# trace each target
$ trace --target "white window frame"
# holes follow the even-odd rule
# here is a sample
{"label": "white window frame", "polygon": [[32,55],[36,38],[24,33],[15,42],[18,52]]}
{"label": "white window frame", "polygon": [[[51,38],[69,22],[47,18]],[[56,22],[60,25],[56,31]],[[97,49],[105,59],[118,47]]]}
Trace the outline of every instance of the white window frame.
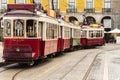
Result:
{"label": "white window frame", "polygon": [[86,1],[86,5],[85,3],[86,9],[93,9],[94,7],[94,0],[90,0],[92,1],[92,7],[88,7],[87,2],[89,1],[87,0]]}
{"label": "white window frame", "polygon": [[111,8],[111,0],[104,0],[104,8]]}
{"label": "white window frame", "polygon": [[[7,2],[9,1],[5,0],[1,0],[1,8],[0,6],[1,9],[7,9]],[[2,6],[3,4],[4,6],[4,8]]]}
{"label": "white window frame", "polygon": [[69,7],[70,6],[69,2],[70,4],[70,1],[71,0],[68,0],[68,10],[69,9],[76,9],[76,0],[73,1],[75,2],[71,2],[72,3],[74,3],[74,8],[72,7],[73,8]]}

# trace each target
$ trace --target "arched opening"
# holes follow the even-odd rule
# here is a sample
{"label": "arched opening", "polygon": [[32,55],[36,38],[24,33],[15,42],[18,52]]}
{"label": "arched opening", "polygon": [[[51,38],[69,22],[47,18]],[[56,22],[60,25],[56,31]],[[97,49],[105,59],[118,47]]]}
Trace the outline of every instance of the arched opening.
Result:
{"label": "arched opening", "polygon": [[[103,25],[106,32],[107,30],[107,32],[111,30],[112,26],[112,20],[110,16],[106,16],[102,18],[101,22]],[[106,33],[104,37],[106,42],[107,44],[112,37],[111,36],[111,34]]]}
{"label": "arched opening", "polygon": [[89,24],[95,24],[96,22],[95,18],[91,16],[87,16],[86,18],[86,22]]}
{"label": "arched opening", "polygon": [[69,19],[70,22],[74,23],[74,21],[78,21],[78,19],[76,17],[72,16],[70,16]]}
{"label": "arched opening", "polygon": [[112,20],[110,16],[106,16],[102,18],[101,23],[104,25],[105,31],[110,31],[112,27]]}

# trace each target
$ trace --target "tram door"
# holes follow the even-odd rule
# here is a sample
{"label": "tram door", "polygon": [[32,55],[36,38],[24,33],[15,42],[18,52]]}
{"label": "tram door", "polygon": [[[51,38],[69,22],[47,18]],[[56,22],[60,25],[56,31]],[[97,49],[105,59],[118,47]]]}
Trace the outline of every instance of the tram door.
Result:
{"label": "tram door", "polygon": [[60,42],[61,43],[60,46],[61,52],[63,49],[63,26],[60,26],[59,30]]}
{"label": "tram door", "polygon": [[73,34],[72,28],[70,28],[70,48],[72,48],[73,44],[73,38],[72,34]]}
{"label": "tram door", "polygon": [[37,25],[36,27],[37,21],[35,20],[27,20],[27,24],[25,25],[27,25],[26,29],[27,37],[30,37],[28,38],[33,37],[37,37]]}

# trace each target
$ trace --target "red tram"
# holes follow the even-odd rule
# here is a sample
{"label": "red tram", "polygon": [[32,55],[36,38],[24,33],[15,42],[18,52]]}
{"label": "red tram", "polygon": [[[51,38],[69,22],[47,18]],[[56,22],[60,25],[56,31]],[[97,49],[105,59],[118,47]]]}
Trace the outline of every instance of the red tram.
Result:
{"label": "red tram", "polygon": [[82,33],[81,38],[81,45],[82,47],[95,46],[104,45],[105,41],[104,40],[104,27],[102,25],[96,24],[92,24],[90,25],[83,25],[81,31],[81,35]]}
{"label": "red tram", "polygon": [[[100,40],[99,41],[101,42],[95,42],[96,40],[98,41],[98,38],[94,39],[94,43],[90,41],[93,41],[93,39],[88,39],[89,31],[90,33],[90,27],[88,31],[88,29],[82,27],[82,33],[81,32],[81,28],[80,26],[76,26],[72,24],[61,19],[58,20],[55,16],[53,17],[51,17],[39,11],[34,12],[35,8],[35,5],[31,4],[11,4],[13,5],[8,5],[8,12],[4,15],[3,19],[4,25],[4,44],[3,57],[5,61],[5,63],[24,63],[28,64],[33,65],[34,61],[38,60],[40,58],[44,58],[50,55],[52,55],[58,52],[59,52],[73,48],[80,47],[82,47],[90,45],[97,45],[95,44],[103,45],[103,36],[104,38],[103,31],[105,29],[101,28],[98,28],[99,36]],[[86,36],[87,37],[83,37],[84,33]],[[86,43],[86,40],[90,40],[88,41]],[[92,29],[95,30],[97,29]],[[95,32],[97,32],[96,30]],[[82,38],[81,37],[82,34]]]}

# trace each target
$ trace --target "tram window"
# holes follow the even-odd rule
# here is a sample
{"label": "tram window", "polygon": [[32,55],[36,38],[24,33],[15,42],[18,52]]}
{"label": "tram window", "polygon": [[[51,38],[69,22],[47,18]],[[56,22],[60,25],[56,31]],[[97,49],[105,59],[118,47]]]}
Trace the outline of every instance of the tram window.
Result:
{"label": "tram window", "polygon": [[89,31],[89,37],[93,38],[94,36],[94,35],[93,31]]}
{"label": "tram window", "polygon": [[11,35],[11,20],[6,19],[5,22],[4,27],[5,25],[5,35],[4,33],[5,37],[10,37]]}
{"label": "tram window", "polygon": [[66,27],[64,29],[64,37],[66,38],[70,38],[70,28]]}
{"label": "tram window", "polygon": [[55,24],[47,23],[46,28],[46,38],[49,39],[53,39],[57,38],[58,35],[57,34],[58,28],[57,30],[57,25]]}
{"label": "tram window", "polygon": [[62,32],[61,34],[62,31],[60,25],[58,28],[58,35],[60,39],[62,36]]}
{"label": "tram window", "polygon": [[14,37],[23,37],[24,35],[24,20],[23,20],[17,19],[19,20],[14,20],[13,29]]}
{"label": "tram window", "polygon": [[102,37],[102,31],[100,31],[100,37]]}
{"label": "tram window", "polygon": [[96,37],[99,37],[99,31],[97,29],[96,33]]}
{"label": "tram window", "polygon": [[96,31],[93,31],[93,37],[96,37]]}
{"label": "tram window", "polygon": [[74,38],[79,38],[80,36],[80,30],[74,29]]}
{"label": "tram window", "polygon": [[81,37],[84,38],[86,37],[87,33],[88,32],[84,30],[82,31],[81,32]]}
{"label": "tram window", "polygon": [[37,37],[37,26],[36,21],[32,20],[27,20],[26,27],[26,31],[27,37]]}
{"label": "tram window", "polygon": [[41,37],[42,36],[42,32],[41,29],[42,31],[42,26],[43,26],[42,22],[39,22],[38,27],[38,36]]}

